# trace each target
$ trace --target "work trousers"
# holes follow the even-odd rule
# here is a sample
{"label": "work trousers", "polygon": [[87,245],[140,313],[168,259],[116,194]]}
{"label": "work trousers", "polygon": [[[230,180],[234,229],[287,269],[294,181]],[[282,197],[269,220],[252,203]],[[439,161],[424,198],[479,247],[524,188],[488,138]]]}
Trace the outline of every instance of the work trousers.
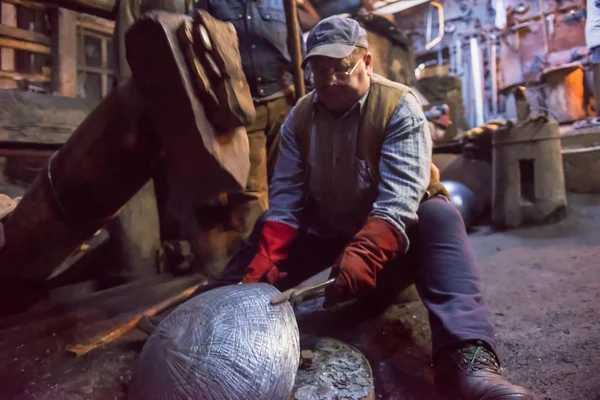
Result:
{"label": "work trousers", "polygon": [[249,141],[250,155],[250,170],[245,192],[228,195],[228,202],[232,205],[234,216],[238,219],[237,224],[240,228],[241,239],[245,239],[250,235],[257,220],[268,209],[268,188],[278,154],[280,130],[291,109],[292,99],[291,95],[273,100],[255,104],[256,118],[254,122],[246,128]]}
{"label": "work trousers", "polygon": [[[483,340],[494,350],[494,334],[488,307],[482,294],[479,272],[473,251],[469,242],[461,215],[454,206],[441,197],[435,197],[422,203],[418,210],[419,222],[407,232],[410,242],[410,250],[405,254],[401,254],[387,264],[377,279],[377,287],[372,295],[362,301],[372,302],[385,301],[392,302],[395,298],[394,294],[406,286],[408,282],[414,282],[422,301],[429,312],[429,321],[431,326],[433,354],[446,347],[470,340]],[[301,233],[290,250],[287,260],[280,265],[281,270],[290,274],[275,286],[282,291],[294,286],[331,265],[343,250],[349,238],[340,238],[327,240],[311,235]],[[198,294],[220,286],[239,283],[243,278],[245,269],[256,253],[262,224],[259,220],[244,248],[233,257],[219,278],[211,280],[194,294]]]}
{"label": "work trousers", "polygon": [[292,97],[284,96],[276,99],[255,104],[256,116],[255,121],[246,127],[249,142],[250,158],[250,170],[245,192],[223,194],[204,205],[195,208],[195,214],[192,221],[185,222],[185,235],[191,243],[194,253],[200,261],[202,271],[210,276],[218,276],[229,260],[243,245],[243,241],[249,237],[259,217],[265,212],[268,206],[268,185],[278,154],[280,129],[292,106]]}

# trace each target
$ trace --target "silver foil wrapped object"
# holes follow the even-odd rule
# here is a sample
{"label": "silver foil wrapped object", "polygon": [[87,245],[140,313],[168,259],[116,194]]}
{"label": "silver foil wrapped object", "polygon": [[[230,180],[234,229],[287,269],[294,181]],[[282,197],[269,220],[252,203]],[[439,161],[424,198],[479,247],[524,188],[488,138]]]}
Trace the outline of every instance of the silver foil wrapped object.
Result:
{"label": "silver foil wrapped object", "polygon": [[208,399],[213,400],[258,399],[290,399],[300,358],[298,327],[292,307],[288,302],[277,305],[270,305],[270,298],[281,293],[271,285],[261,283],[227,286],[211,290],[194,297],[174,310],[157,328],[149,338],[141,353],[128,394],[130,400]]}

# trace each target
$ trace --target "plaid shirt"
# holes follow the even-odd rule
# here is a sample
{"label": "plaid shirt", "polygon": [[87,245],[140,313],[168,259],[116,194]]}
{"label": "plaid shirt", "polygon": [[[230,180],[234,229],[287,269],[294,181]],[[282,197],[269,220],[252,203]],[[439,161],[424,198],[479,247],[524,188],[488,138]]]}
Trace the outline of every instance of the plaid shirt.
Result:
{"label": "plaid shirt", "polygon": [[397,107],[389,121],[382,148],[379,166],[381,181],[378,185],[371,179],[364,161],[358,159],[356,146],[359,123],[366,96],[342,117],[336,119],[315,103],[315,117],[311,133],[311,144],[307,162],[302,161],[291,125],[294,108],[281,128],[280,151],[270,188],[269,208],[265,217],[268,221],[278,221],[297,228],[301,227],[322,236],[339,235],[352,236],[360,229],[369,215],[380,217],[395,226],[406,239],[406,252],[408,248],[407,229],[418,221],[416,212],[429,184],[432,143],[428,125],[419,102],[413,94],[407,94]]}
{"label": "plaid shirt", "polygon": [[[214,17],[220,20],[232,23],[237,32],[242,63],[242,67],[255,102],[270,100],[279,97],[292,90],[291,59],[287,46],[287,30],[284,9],[283,0],[197,0],[196,7],[207,11]],[[302,52],[306,51],[301,37]]]}

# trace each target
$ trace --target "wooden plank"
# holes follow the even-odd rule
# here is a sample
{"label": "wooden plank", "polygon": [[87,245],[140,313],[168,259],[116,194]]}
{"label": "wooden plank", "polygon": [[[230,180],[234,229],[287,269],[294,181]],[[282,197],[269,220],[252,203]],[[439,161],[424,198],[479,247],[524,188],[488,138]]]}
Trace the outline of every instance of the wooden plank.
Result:
{"label": "wooden plank", "polygon": [[[7,26],[13,27],[17,27],[17,17],[16,6],[12,4],[0,3],[0,23]],[[15,50],[11,48],[0,48],[0,70],[7,71],[15,71]],[[0,89],[11,89],[17,87],[16,83],[12,80],[0,80]]]}
{"label": "wooden plank", "polygon": [[49,46],[35,43],[26,42],[21,40],[17,40],[1,37],[0,38],[0,47],[4,47],[8,48],[28,51],[41,54],[51,55],[51,49]]}
{"label": "wooden plank", "polygon": [[28,126],[6,125],[4,126],[0,126],[0,143],[17,143],[44,144],[53,145],[64,144],[68,139],[73,131],[69,127],[48,125],[46,126]]}
{"label": "wooden plank", "polygon": [[0,142],[18,144],[47,144],[51,145],[64,144],[71,134],[87,116],[93,107],[83,100],[24,91],[14,90],[2,90],[0,94]]}
{"label": "wooden plank", "polygon": [[29,310],[21,314],[14,314],[0,319],[0,351],[4,354],[9,349],[20,343],[30,344],[49,336],[54,333],[63,340],[62,348],[67,343],[82,342],[86,339],[97,336],[102,328],[109,326],[114,327],[114,318],[121,316],[132,316],[143,312],[166,299],[179,294],[186,289],[204,283],[200,276],[194,276],[174,278],[170,276],[163,276],[157,275],[150,278],[141,280],[129,285],[123,285],[90,294],[80,299],[55,304],[50,300],[44,300]]}
{"label": "wooden plank", "polygon": [[48,6],[43,2],[45,1],[38,2],[34,1],[22,0],[2,0],[3,3],[7,3],[9,4],[22,6],[28,8],[35,9],[39,9],[43,10],[48,9]]}
{"label": "wooden plank", "polygon": [[50,77],[42,74],[32,74],[22,73],[11,71],[0,71],[0,78],[12,79],[16,81],[22,80],[26,80],[30,82],[37,83],[47,83],[51,81]]}
{"label": "wooden plank", "polygon": [[43,3],[60,7],[70,10],[89,14],[100,17],[114,20],[116,17],[118,5],[118,0],[32,0],[39,3]]}
{"label": "wooden plank", "polygon": [[56,151],[60,147],[59,143],[54,150],[42,149],[20,149],[6,148],[2,148],[2,143],[0,143],[0,157],[38,157],[47,159],[51,157]]}
{"label": "wooden plank", "polygon": [[101,33],[105,35],[112,36],[114,32],[115,26],[115,22],[107,19],[91,16],[92,15],[81,14],[78,18],[77,25],[78,27],[97,32]]}
{"label": "wooden plank", "polygon": [[113,70],[109,68],[94,67],[86,66],[78,66],[77,68],[78,70],[88,72],[100,74],[105,74],[110,75],[115,74]]}
{"label": "wooden plank", "polygon": [[47,46],[50,46],[51,42],[49,37],[40,33],[19,28],[12,27],[4,25],[0,25],[0,37],[4,37],[12,39],[23,40],[28,42],[35,43]]}
{"label": "wooden plank", "polygon": [[137,326],[140,320],[145,316],[152,317],[169,308],[185,301],[195,292],[199,285],[194,285],[162,301],[137,314],[126,316],[120,316],[118,323],[114,326],[110,327],[107,331],[103,331],[80,344],[73,344],[66,347],[67,351],[74,354],[78,357],[86,354],[95,349],[113,341]]}
{"label": "wooden plank", "polygon": [[55,49],[55,55],[52,59],[52,86],[54,91],[64,96],[73,97],[77,97],[77,25],[76,27],[77,15],[72,11],[61,9],[57,9],[52,12],[51,18],[53,30],[52,37],[53,48]]}

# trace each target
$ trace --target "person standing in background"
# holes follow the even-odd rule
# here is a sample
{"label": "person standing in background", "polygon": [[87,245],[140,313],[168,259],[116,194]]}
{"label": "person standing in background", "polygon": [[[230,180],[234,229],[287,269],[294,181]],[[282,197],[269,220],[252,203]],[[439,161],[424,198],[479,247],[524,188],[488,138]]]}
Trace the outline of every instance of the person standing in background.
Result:
{"label": "person standing in background", "polygon": [[[256,111],[256,120],[246,127],[250,149],[250,173],[245,192],[225,194],[214,200],[210,204],[196,208],[196,218],[204,229],[210,229],[211,222],[222,226],[222,230],[229,231],[224,242],[207,238],[207,234],[201,234],[198,240],[211,243],[192,243],[196,253],[210,252],[233,254],[251,232],[257,219],[268,207],[268,186],[278,152],[279,138],[279,131],[294,102],[293,77],[291,71],[291,58],[287,44],[287,28],[283,0],[198,0],[195,8],[208,11],[213,17],[233,25],[238,35],[242,66],[253,98]],[[217,260],[218,265],[206,268],[217,270],[229,260]],[[215,249],[210,246],[223,246],[227,248]]]}

